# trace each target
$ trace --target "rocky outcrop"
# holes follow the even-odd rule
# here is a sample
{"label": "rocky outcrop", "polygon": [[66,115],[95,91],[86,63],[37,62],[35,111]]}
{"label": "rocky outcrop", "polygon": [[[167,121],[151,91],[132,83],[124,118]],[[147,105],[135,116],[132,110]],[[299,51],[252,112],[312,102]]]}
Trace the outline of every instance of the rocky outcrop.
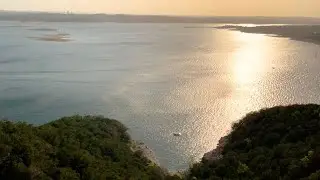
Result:
{"label": "rocky outcrop", "polygon": [[144,157],[145,157],[151,161],[153,163],[157,165],[161,165],[160,164],[156,157],[154,152],[146,145],[143,143],[139,141],[132,141],[131,144],[131,150],[134,152],[140,151]]}
{"label": "rocky outcrop", "polygon": [[218,143],[216,148],[209,152],[204,154],[203,159],[209,161],[215,161],[221,159],[223,157],[222,152],[224,147],[227,142],[228,138],[229,137],[225,136],[221,138],[220,139]]}

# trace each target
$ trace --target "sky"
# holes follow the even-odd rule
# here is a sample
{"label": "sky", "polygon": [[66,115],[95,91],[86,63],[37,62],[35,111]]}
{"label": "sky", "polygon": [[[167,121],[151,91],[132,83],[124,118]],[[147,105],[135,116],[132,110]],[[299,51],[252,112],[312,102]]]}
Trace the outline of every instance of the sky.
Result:
{"label": "sky", "polygon": [[64,12],[69,11],[77,13],[100,13],[123,14],[146,14],[169,15],[186,15],[209,16],[295,16],[320,17],[320,0],[0,0],[0,10],[34,11]]}

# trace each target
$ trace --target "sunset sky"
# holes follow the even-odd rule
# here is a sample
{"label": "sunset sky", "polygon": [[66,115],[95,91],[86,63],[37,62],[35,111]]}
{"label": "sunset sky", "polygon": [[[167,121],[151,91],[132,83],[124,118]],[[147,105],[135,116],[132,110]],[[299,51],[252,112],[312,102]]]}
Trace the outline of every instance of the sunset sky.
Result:
{"label": "sunset sky", "polygon": [[156,0],[0,0],[0,9],[4,10],[35,11],[46,11],[61,12],[70,11],[78,13],[108,13],[131,14],[151,14],[174,15],[205,15],[228,16],[312,16],[320,17],[320,0],[160,0],[162,1]]}

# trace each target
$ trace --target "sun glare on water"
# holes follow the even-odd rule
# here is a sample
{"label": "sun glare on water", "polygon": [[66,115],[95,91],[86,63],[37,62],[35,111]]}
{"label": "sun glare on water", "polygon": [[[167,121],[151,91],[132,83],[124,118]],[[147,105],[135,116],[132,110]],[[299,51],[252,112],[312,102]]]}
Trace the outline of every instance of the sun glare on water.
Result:
{"label": "sun glare on water", "polygon": [[244,44],[234,52],[232,56],[233,67],[233,72],[234,82],[237,88],[241,88],[248,87],[250,83],[254,82],[263,76],[266,70],[266,64],[267,52],[267,48],[266,38],[264,35],[252,34],[243,33],[237,32],[235,35],[235,41],[240,41]]}
{"label": "sun glare on water", "polygon": [[225,118],[235,122],[246,114],[243,113],[247,113],[258,109],[261,104],[257,104],[257,102],[264,102],[265,100],[264,93],[265,95],[265,90],[261,87],[261,83],[265,81],[265,78],[267,78],[267,74],[270,70],[270,59],[268,59],[268,53],[272,53],[272,46],[268,40],[268,36],[257,34],[250,34],[238,32],[234,32],[234,42],[241,45],[236,48],[229,59],[230,62],[229,69],[232,87],[232,92],[230,96],[226,102],[226,107],[228,107],[228,116]]}

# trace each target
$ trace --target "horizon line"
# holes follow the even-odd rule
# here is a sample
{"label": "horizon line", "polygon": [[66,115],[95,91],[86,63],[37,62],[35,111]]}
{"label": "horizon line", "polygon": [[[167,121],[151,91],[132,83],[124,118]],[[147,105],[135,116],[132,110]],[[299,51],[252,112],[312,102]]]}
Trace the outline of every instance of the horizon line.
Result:
{"label": "horizon line", "polygon": [[288,18],[309,18],[320,19],[320,17],[318,16],[255,16],[245,15],[247,16],[241,15],[236,16],[220,15],[187,15],[167,14],[140,14],[120,13],[115,13],[95,12],[85,12],[61,11],[51,11],[31,10],[12,10],[0,9],[0,12],[6,12],[11,13],[9,12],[20,13],[43,13],[52,14],[71,15],[100,15],[127,16],[151,16],[170,17],[180,17],[199,18],[210,18],[219,17],[224,18],[222,17],[239,18]]}

